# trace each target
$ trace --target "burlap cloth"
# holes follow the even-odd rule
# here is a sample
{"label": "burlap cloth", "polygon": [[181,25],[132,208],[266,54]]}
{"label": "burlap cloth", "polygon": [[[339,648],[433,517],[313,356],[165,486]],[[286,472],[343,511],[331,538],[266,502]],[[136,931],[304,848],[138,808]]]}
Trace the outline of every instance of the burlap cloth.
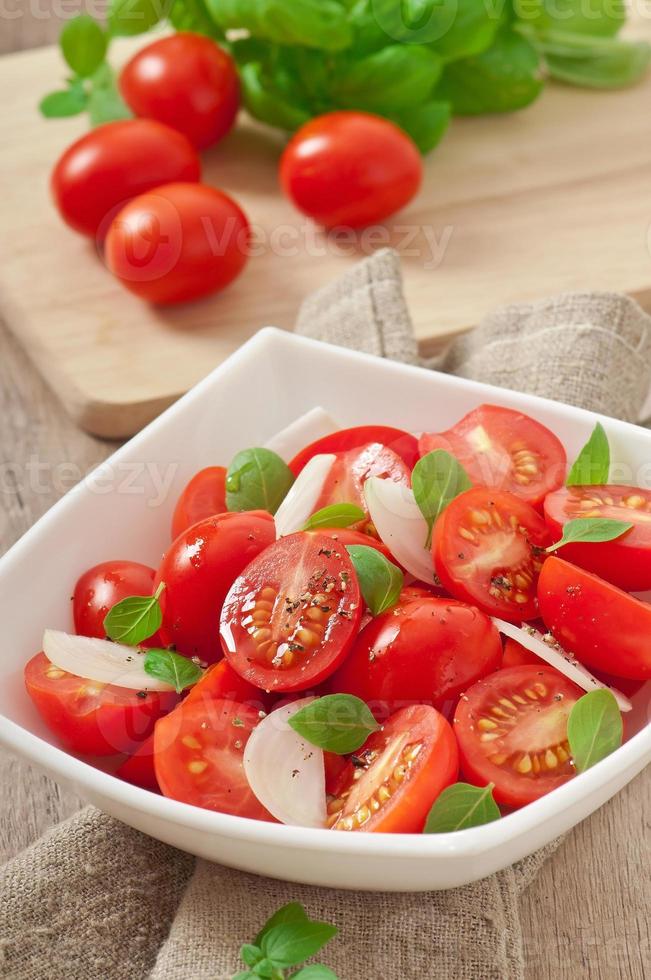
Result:
{"label": "burlap cloth", "polygon": [[[221,980],[242,969],[238,956],[240,943],[251,940],[270,913],[291,899],[303,902],[311,915],[337,924],[341,931],[320,956],[344,980],[517,980],[525,975],[517,899],[556,844],[479,883],[452,891],[424,894],[357,894],[300,886],[257,877],[198,860],[143,835],[90,807],[55,829],[4,867],[0,875],[0,977],[18,980]],[[475,332],[455,342],[435,366],[457,374],[559,399],[630,420],[637,420],[648,388],[651,359],[651,321],[631,299],[614,294],[590,293],[562,296],[536,304],[508,307],[490,315]],[[296,328],[302,334],[411,363],[419,360],[402,291],[397,256],[385,250],[352,269],[345,277],[305,301]],[[432,318],[436,318],[434,285]]]}

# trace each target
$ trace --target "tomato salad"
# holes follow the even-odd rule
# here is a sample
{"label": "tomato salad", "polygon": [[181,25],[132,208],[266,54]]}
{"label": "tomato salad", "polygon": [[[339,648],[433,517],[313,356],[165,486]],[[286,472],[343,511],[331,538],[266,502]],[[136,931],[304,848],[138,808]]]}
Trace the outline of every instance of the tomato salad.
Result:
{"label": "tomato salad", "polygon": [[187,804],[253,819],[346,831],[419,833],[458,830],[498,818],[506,810],[527,805],[577,776],[619,746],[629,699],[651,676],[651,605],[629,592],[651,587],[651,495],[647,489],[608,485],[608,439],[599,425],[569,471],[565,449],[553,432],[534,419],[508,408],[482,404],[446,431],[413,434],[381,424],[341,429],[321,410],[314,410],[263,448],[243,449],[227,466],[210,464],[190,479],[174,506],[170,543],[157,569],[132,561],[107,561],[81,574],[72,599],[75,634],[45,629],[42,649],[25,666],[25,687],[39,713],[64,747],[81,755],[116,757],[107,764],[117,777]]}

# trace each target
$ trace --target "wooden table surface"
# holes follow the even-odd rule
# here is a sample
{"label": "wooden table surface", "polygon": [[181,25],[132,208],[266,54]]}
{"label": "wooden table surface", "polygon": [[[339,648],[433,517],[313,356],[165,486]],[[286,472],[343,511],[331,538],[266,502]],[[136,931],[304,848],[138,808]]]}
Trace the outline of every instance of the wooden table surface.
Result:
{"label": "wooden table surface", "polygon": [[[523,895],[521,910],[528,980],[558,980],[564,978],[599,980],[644,980],[651,976],[651,771],[644,773],[612,801],[577,828],[544,867],[536,882]],[[72,463],[86,471],[114,451],[115,445],[102,442],[76,429],[0,322],[0,553],[4,552],[68,488],[60,485],[55,464]],[[0,863],[20,851],[47,829],[79,808],[79,801],[29,766],[0,750]],[[0,53],[55,41],[59,29],[54,17],[33,19],[19,7],[16,19],[2,19]],[[30,458],[50,466],[37,490],[13,478]]]}

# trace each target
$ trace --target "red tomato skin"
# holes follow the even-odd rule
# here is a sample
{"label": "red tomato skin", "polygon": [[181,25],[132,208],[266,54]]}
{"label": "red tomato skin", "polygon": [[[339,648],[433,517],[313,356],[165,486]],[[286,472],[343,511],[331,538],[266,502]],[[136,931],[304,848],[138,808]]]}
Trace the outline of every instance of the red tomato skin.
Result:
{"label": "red tomato skin", "polygon": [[131,784],[153,792],[160,793],[160,791],[156,777],[153,758],[154,746],[154,736],[152,732],[135,753],[124,761],[114,773],[117,777]]}
{"label": "red tomato skin", "polygon": [[[85,571],[76,583],[72,600],[75,631],[80,635],[102,639],[106,637],[103,623],[107,614],[115,604],[130,596],[151,596],[155,573],[154,569],[140,563],[124,560],[116,560],[101,563]],[[157,637],[152,637],[146,645],[153,645]]]}
{"label": "red tomato skin", "polygon": [[173,540],[197,522],[227,511],[225,492],[225,483],[227,472],[226,467],[212,466],[201,470],[194,475],[183,490],[177,502],[172,519],[171,536]]}
{"label": "red tomato skin", "polygon": [[371,547],[378,551],[395,564],[395,560],[384,543],[377,538],[349,527],[350,528],[327,528],[319,529],[319,534],[324,535],[340,546],[345,548],[350,545],[358,545]]}
{"label": "red tomato skin", "polygon": [[[157,720],[172,709],[179,697],[173,693],[147,692],[146,698],[140,698],[136,691],[111,685],[103,685],[65,672],[64,678],[50,679],[46,673],[52,666],[45,654],[40,652],[27,663],[24,674],[26,690],[44,722],[68,750],[86,755],[105,756],[125,752],[133,752],[151,733]],[[99,695],[86,696],[82,693],[90,688],[101,691]]]}
{"label": "red tomato skin", "polygon": [[366,701],[374,715],[381,721],[405,705],[420,703],[428,704],[440,710],[453,706],[461,693],[471,684],[499,667],[502,657],[502,646],[498,632],[488,617],[478,609],[452,599],[442,599],[432,596],[413,599],[398,605],[372,620],[360,633],[351,652],[330,682],[332,692],[352,694]]}
{"label": "red tomato skin", "polygon": [[419,457],[418,440],[412,435],[402,430],[387,426],[374,426],[370,425],[343,429],[322,437],[301,450],[288,464],[295,476],[299,474],[310,459],[319,454],[338,453],[358,448],[371,443],[380,443],[401,457],[411,472]]}
{"label": "red tomato skin", "polygon": [[326,227],[345,226],[354,228],[381,222],[406,205],[416,194],[421,184],[423,170],[422,159],[415,144],[404,132],[388,120],[366,113],[351,111],[337,111],[312,119],[297,131],[285,149],[280,164],[280,182],[285,193],[299,210]]}
{"label": "red tomato skin", "polygon": [[229,700],[244,703],[257,710],[267,712],[273,704],[273,699],[267,694],[245,680],[236,673],[227,661],[224,659],[209,667],[205,674],[198,683],[191,688],[184,700],[184,704],[201,703],[211,699]]}
{"label": "red tomato skin", "polygon": [[651,605],[644,603],[600,578],[555,556],[551,556],[545,563],[538,582],[538,597],[541,615],[547,627],[562,646],[577,657],[581,663],[614,676],[639,680],[651,680]]}
{"label": "red tomato skin", "polygon": [[[361,447],[337,453],[323,485],[321,493],[315,505],[315,511],[340,503],[352,503],[367,512],[363,489],[365,481],[372,476],[410,486],[411,474],[401,457],[380,443],[372,443]],[[365,532],[369,527],[374,530],[367,518],[355,525],[355,529]]]}
{"label": "red tomato skin", "polygon": [[[585,569],[626,591],[645,591],[651,588],[651,492],[632,487],[616,486],[595,486],[585,487],[574,486],[562,488],[547,496],[544,503],[544,515],[554,540],[560,540],[564,524],[570,519],[587,515],[587,511],[571,505],[571,497],[586,497],[607,496],[619,506],[598,505],[589,511],[590,516],[600,516],[633,523],[634,527],[615,540],[607,542],[577,543],[564,546],[559,552],[564,559]],[[632,499],[646,502],[643,508],[628,506],[619,502]]]}
{"label": "red tomato skin", "polygon": [[173,305],[194,300],[224,289],[240,275],[247,261],[250,230],[246,215],[233,199],[215,188],[196,183],[168,183],[134,198],[114,217],[107,232],[104,255],[107,267],[127,289],[152,304]]}
{"label": "red tomato skin", "polygon": [[189,657],[198,656],[201,661],[211,663],[221,658],[219,634],[219,621],[222,604],[233,582],[256,556],[275,540],[275,526],[272,516],[262,511],[222,514],[195,524],[174,541],[166,553],[156,575],[154,591],[162,581],[166,584],[160,600],[164,620],[159,632],[164,645],[174,645],[179,652]]}
{"label": "red tomato skin", "polygon": [[160,185],[176,181],[192,182],[201,180],[201,164],[195,149],[181,133],[154,120],[136,119],[110,122],[96,128],[72,144],[60,157],[51,175],[51,193],[63,220],[76,231],[86,236],[103,238],[107,231],[111,217],[130,200]]}
{"label": "red tomato skin", "polygon": [[504,645],[503,657],[501,667],[503,669],[526,665],[543,665],[544,661],[519,643],[511,638],[506,638]]}
{"label": "red tomato skin", "polygon": [[184,134],[197,149],[203,149],[220,141],[233,127],[239,107],[239,81],[233,59],[209,37],[187,32],[179,33],[157,40],[140,51],[126,64],[120,76],[119,89],[125,101],[135,115],[157,120]]}

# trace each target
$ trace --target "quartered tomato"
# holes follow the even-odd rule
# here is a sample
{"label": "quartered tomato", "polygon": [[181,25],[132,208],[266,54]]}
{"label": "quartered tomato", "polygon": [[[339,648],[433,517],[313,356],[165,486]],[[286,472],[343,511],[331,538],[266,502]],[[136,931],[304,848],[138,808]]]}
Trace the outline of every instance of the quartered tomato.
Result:
{"label": "quartered tomato", "polygon": [[545,518],[555,540],[560,540],[565,522],[578,518],[607,518],[634,524],[633,528],[615,540],[604,542],[578,543],[564,546],[561,553],[564,558],[594,573],[627,591],[643,591],[651,588],[651,491],[632,487],[614,486],[576,486],[564,487],[546,497],[544,505]]}
{"label": "quartered tomato", "polygon": [[379,443],[402,458],[410,473],[419,457],[417,439],[412,435],[402,430],[387,426],[374,426],[370,425],[349,428],[340,430],[323,437],[304,448],[288,464],[294,475],[298,475],[308,461],[316,455],[345,452],[375,443]]}
{"label": "quartered tomato", "polygon": [[554,556],[546,561],[538,583],[538,596],[541,614],[546,625],[559,643],[582,663],[615,676],[637,680],[651,679],[651,605],[639,600],[593,574]]}
{"label": "quartered tomato", "polygon": [[[366,511],[363,489],[365,481],[371,477],[386,479],[409,486],[411,481],[410,471],[400,456],[380,443],[370,443],[361,447],[337,453],[314,508],[315,511],[339,503],[353,503]],[[368,521],[363,521],[358,529],[362,530],[367,527]]]}
{"label": "quartered tomato", "polygon": [[356,575],[346,549],[333,549],[331,539],[321,534],[300,532],[280,539],[250,564],[234,583],[224,603],[221,618],[221,639],[225,655],[232,667],[246,680],[267,691],[303,691],[328,677],[344,659],[357,633],[361,616],[362,602]]}
{"label": "quartered tomato", "polygon": [[391,716],[379,731],[372,734],[355,756],[355,767],[337,797],[330,799],[328,806],[328,826],[335,830],[404,833],[420,833],[432,805],[443,789],[455,782],[458,775],[458,749],[452,729],[440,713],[430,706],[416,705],[402,709]]}
{"label": "quartered tomato", "polygon": [[455,700],[469,685],[499,667],[502,655],[502,644],[497,630],[488,617],[477,609],[456,601],[429,596],[404,601],[371,621],[360,633],[350,654],[330,682],[332,692],[353,694],[365,701],[380,721],[400,707],[415,703],[426,703],[440,709],[447,703]]}
{"label": "quartered tomato", "polygon": [[165,587],[160,599],[163,616],[163,622],[159,632],[164,645],[172,645],[182,654],[210,663],[220,659],[219,620],[222,603],[231,586],[250,561],[275,540],[275,528],[272,516],[263,511],[221,514],[195,524],[172,542],[158,570],[154,588],[164,581]]}
{"label": "quartered tomato", "polygon": [[156,726],[154,740],[154,762],[156,775],[161,791],[165,796],[207,809],[260,820],[273,821],[271,816],[257,799],[250,788],[243,768],[243,753],[250,734],[260,720],[258,711],[248,705],[228,700],[215,699],[204,703],[183,703]]}
{"label": "quartered tomato", "polygon": [[563,445],[549,429],[523,413],[492,405],[483,405],[469,413],[450,429],[441,433],[424,433],[419,440],[419,449],[421,456],[437,449],[446,450],[462,464],[473,484],[508,491],[536,506],[540,504],[547,493],[559,487],[564,482],[567,460]]}
{"label": "quartered tomato", "polygon": [[225,495],[225,482],[227,471],[225,467],[213,466],[203,469],[194,475],[184,489],[179,498],[174,511],[171,530],[172,540],[197,522],[227,511]]}
{"label": "quartered tomato", "polygon": [[47,726],[69,750],[88,755],[102,756],[134,751],[151,733],[157,720],[172,709],[179,699],[175,693],[135,691],[127,688],[95,682],[69,673],[56,667],[41,651],[26,664],[24,677],[27,692]]}
{"label": "quartered tomato", "polygon": [[[153,582],[156,574],[154,569],[136,562],[123,560],[103,562],[87,570],[79,579],[75,586],[73,597],[73,615],[76,634],[90,637],[105,638],[104,620],[110,609],[117,603],[130,596],[147,596],[152,594]],[[146,644],[153,645],[157,638],[153,637]]]}
{"label": "quartered tomato", "polygon": [[267,694],[245,680],[232,668],[225,659],[210,667],[198,683],[192,687],[184,700],[184,704],[202,703],[207,699],[222,699],[245,703],[259,711],[268,711],[273,701]]}
{"label": "quartered tomato", "polygon": [[462,772],[467,780],[481,787],[494,782],[494,799],[501,804],[516,807],[532,802],[569,780],[574,774],[567,737],[567,721],[572,708],[584,692],[556,670],[543,666],[526,665],[501,670],[480,681],[470,688],[459,702],[454,719],[454,729],[459,745]]}
{"label": "quartered tomato", "polygon": [[153,792],[160,792],[154,768],[154,737],[153,732],[142,744],[133,755],[126,759],[118,768],[115,773],[117,777],[131,784]]}
{"label": "quartered tomato", "polygon": [[512,494],[478,487],[460,494],[448,505],[435,524],[433,550],[436,571],[444,587],[458,599],[477,605],[490,614],[519,623],[537,616],[536,581],[545,556],[544,549],[551,541],[549,532],[542,518],[530,505]]}
{"label": "quartered tomato", "polygon": [[336,545],[345,548],[350,545],[358,545],[371,547],[383,554],[386,558],[395,563],[394,559],[385,544],[376,537],[348,527],[349,528],[326,528],[320,529],[318,533],[327,537]]}

